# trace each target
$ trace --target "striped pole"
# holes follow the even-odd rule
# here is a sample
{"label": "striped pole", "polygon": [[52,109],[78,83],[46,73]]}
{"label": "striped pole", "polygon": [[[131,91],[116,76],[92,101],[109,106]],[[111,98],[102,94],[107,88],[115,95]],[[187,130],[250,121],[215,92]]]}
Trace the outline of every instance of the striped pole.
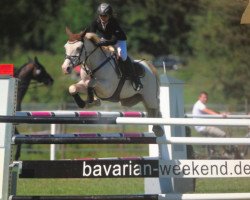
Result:
{"label": "striped pole", "polygon": [[82,196],[12,196],[8,199],[11,200],[126,200],[158,200],[158,195],[141,195],[137,194],[139,195],[100,195]]}
{"label": "striped pole", "polygon": [[63,110],[60,110],[56,111],[17,111],[15,115],[16,116],[23,116],[42,117],[91,117],[95,118],[102,117],[145,117],[146,115],[146,113],[145,112],[133,111],[117,112],[119,111],[110,112],[104,111],[73,111]]}
{"label": "striped pole", "polygon": [[216,141],[214,138],[196,137],[170,137],[166,139],[162,138],[156,138],[153,133],[147,132],[142,133],[92,133],[70,134],[63,134],[47,135],[49,134],[41,135],[14,135],[12,138],[12,144],[182,144],[186,145],[190,144],[195,145],[229,145],[227,144],[234,145],[250,145],[250,138],[216,138]]}
{"label": "striped pole", "polygon": [[249,200],[250,194],[250,193],[224,193],[196,194],[188,194],[174,193],[170,193],[168,194],[155,194],[139,195],[141,194],[135,195],[102,195],[80,196],[12,196],[8,199],[11,200],[125,200],[123,199],[130,200],[244,200]]}
{"label": "striped pole", "polygon": [[193,118],[189,119],[185,118],[150,118],[128,117],[87,117],[83,116],[75,117],[65,117],[57,116],[59,117],[43,116],[10,116],[0,116],[0,123],[17,123],[40,124],[52,124],[50,123],[59,124],[125,124],[148,125],[177,125],[188,126],[192,125],[193,126],[197,125],[216,126],[250,126],[250,119],[201,119]]}
{"label": "striped pole", "polygon": [[155,144],[156,142],[156,138],[153,133],[146,132],[144,133],[93,133],[63,134],[47,135],[49,134],[43,135],[14,135],[12,138],[12,143],[15,144],[139,144],[137,143],[144,144]]}

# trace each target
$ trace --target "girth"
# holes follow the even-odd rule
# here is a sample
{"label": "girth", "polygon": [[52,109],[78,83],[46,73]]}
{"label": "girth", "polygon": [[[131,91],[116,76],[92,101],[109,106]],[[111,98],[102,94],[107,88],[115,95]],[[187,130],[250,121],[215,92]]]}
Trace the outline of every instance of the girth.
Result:
{"label": "girth", "polygon": [[107,98],[100,98],[96,93],[94,89],[95,94],[99,99],[113,102],[119,102],[120,100],[120,94],[124,84],[126,80],[127,79],[123,76],[122,76],[119,81],[118,85],[115,91],[112,96],[111,96]]}

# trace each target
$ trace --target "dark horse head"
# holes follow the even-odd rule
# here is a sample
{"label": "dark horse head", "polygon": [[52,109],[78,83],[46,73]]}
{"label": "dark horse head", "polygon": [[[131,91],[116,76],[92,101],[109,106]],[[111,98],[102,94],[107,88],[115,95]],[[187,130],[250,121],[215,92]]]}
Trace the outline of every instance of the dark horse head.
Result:
{"label": "dark horse head", "polygon": [[21,110],[21,103],[25,94],[26,94],[28,88],[32,79],[38,82],[43,83],[47,86],[49,86],[53,84],[53,80],[52,78],[47,72],[42,64],[38,61],[37,57],[35,57],[34,60],[30,59],[29,60],[29,61],[17,70],[15,70],[15,75],[14,73],[15,78],[18,78],[19,80],[17,95],[17,104],[16,109],[17,111]]}
{"label": "dark horse head", "polygon": [[[35,57],[33,61],[31,58],[28,62],[15,71],[14,76],[19,79],[17,94],[17,101],[16,110],[19,111],[21,110],[21,103],[24,97],[31,82],[31,80],[35,80],[37,82],[45,84],[47,86],[49,86],[53,84],[53,80],[52,78],[47,72],[42,64],[38,61],[37,57]],[[15,160],[18,160],[21,154],[21,145],[20,143],[17,147],[15,156]],[[15,134],[19,134],[19,132],[16,127],[15,130]]]}

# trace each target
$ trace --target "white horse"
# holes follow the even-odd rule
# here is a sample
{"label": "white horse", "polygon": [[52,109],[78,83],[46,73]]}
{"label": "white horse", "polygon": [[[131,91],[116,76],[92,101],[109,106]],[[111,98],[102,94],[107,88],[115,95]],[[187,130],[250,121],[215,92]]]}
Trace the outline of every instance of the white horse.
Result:
{"label": "white horse", "polygon": [[[74,98],[79,107],[83,108],[86,104],[79,95],[79,93],[86,93],[88,86],[94,87],[94,91],[97,97],[103,100],[119,102],[124,106],[128,106],[130,107],[142,101],[144,105],[149,117],[160,117],[159,104],[159,88],[157,72],[153,65],[144,61],[139,63],[144,71],[144,76],[140,78],[144,88],[138,92],[133,89],[130,79],[128,80],[122,76],[117,67],[117,63],[113,52],[103,47],[97,47],[95,44],[100,40],[96,34],[83,32],[74,35],[67,27],[66,32],[68,36],[68,40],[65,45],[66,57],[62,65],[62,69],[65,74],[69,74],[76,65],[81,65],[81,81],[69,87],[69,92]],[[156,135],[159,136],[163,135],[163,129],[159,126],[154,126],[153,130]]]}

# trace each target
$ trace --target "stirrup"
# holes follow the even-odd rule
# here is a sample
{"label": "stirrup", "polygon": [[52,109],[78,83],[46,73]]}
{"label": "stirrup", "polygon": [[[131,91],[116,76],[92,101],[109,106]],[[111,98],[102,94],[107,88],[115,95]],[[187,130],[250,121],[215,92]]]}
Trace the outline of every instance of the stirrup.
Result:
{"label": "stirrup", "polygon": [[144,86],[140,83],[133,82],[132,84],[135,91],[140,91],[143,87]]}

